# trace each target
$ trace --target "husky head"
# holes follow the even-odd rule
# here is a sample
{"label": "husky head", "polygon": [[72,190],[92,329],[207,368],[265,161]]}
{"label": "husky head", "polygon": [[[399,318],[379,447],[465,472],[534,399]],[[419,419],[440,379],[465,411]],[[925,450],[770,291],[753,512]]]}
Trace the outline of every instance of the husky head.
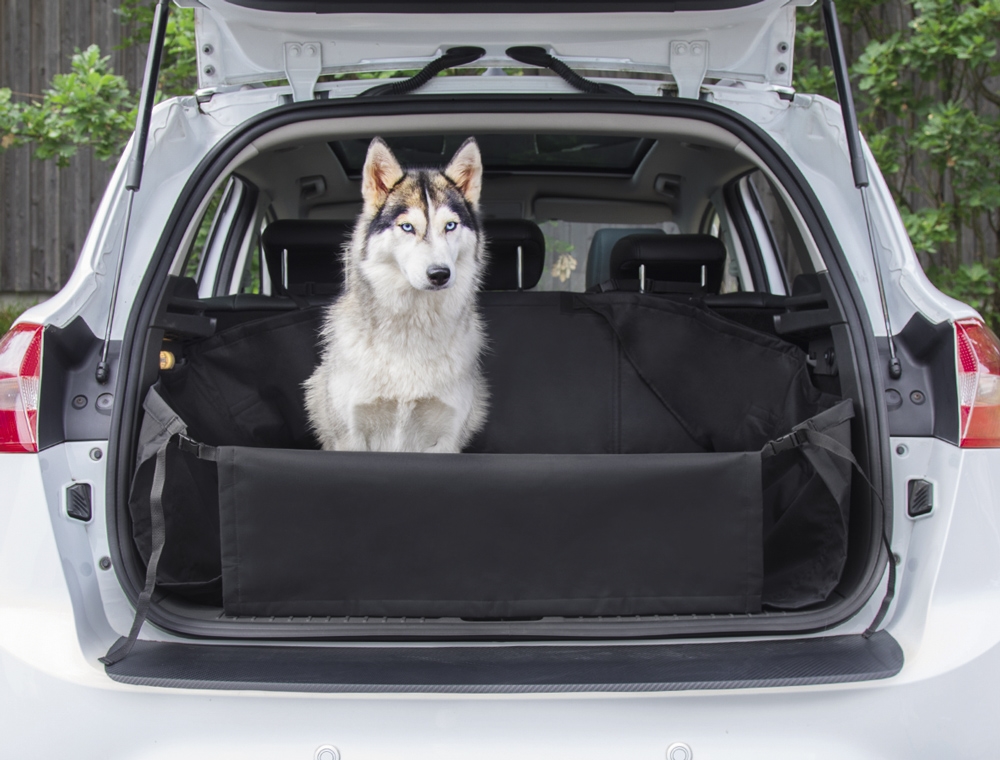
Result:
{"label": "husky head", "polygon": [[385,142],[376,137],[370,144],[362,174],[363,211],[355,232],[353,252],[360,275],[378,292],[401,294],[406,292],[451,290],[465,295],[478,289],[485,257],[478,209],[483,169],[478,145],[472,137],[466,140],[444,170],[403,170]]}

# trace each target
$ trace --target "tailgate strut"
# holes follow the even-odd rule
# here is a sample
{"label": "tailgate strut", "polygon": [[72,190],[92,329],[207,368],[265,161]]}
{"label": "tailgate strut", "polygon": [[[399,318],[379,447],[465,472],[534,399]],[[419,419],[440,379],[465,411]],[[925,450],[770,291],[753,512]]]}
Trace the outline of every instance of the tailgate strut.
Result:
{"label": "tailgate strut", "polygon": [[[885,324],[890,355],[888,369],[890,378],[897,379],[901,376],[901,365],[896,354],[879,259],[876,250],[868,196],[869,177],[862,149],[861,141],[834,0],[822,0],[822,7],[828,42],[831,50],[833,67],[845,128],[854,181],[861,194],[869,240]],[[885,618],[895,594],[896,574],[895,559],[889,538],[891,513],[872,483],[865,478],[883,509],[882,541],[887,552],[888,574],[885,596],[873,620],[863,635],[866,639],[872,636]]]}
{"label": "tailgate strut", "polygon": [[883,282],[880,261],[876,251],[868,194],[869,178],[863,153],[853,98],[834,0],[822,0],[822,9],[828,42],[830,48],[839,101],[841,106],[854,181],[861,194],[869,240],[887,335],[890,355],[888,368],[891,379],[898,379],[901,375],[901,364],[896,355],[893,335]]}
{"label": "tailgate strut", "polygon": [[110,308],[106,325],[101,355],[95,374],[98,383],[106,384],[110,378],[110,369],[108,361],[108,350],[112,326],[118,295],[123,260],[127,239],[134,197],[140,187],[152,108],[154,101],[169,9],[167,0],[157,0],[155,8],[149,47],[138,109],[137,122],[131,153],[127,166],[126,185],[127,198],[125,215],[114,275]]}

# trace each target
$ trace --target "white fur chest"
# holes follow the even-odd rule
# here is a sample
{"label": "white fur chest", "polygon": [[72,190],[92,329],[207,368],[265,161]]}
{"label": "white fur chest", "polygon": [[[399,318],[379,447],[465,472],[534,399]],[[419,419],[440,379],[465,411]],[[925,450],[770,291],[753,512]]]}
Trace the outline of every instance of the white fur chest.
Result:
{"label": "white fur chest", "polygon": [[337,391],[352,399],[353,403],[365,403],[382,397],[404,401],[433,396],[444,397],[454,386],[465,384],[476,369],[483,341],[478,315],[469,311],[464,323],[456,324],[442,315],[425,308],[374,323],[367,318],[358,320],[351,304],[343,304],[346,308],[339,312],[332,326],[332,341],[330,345],[331,379],[338,386]]}

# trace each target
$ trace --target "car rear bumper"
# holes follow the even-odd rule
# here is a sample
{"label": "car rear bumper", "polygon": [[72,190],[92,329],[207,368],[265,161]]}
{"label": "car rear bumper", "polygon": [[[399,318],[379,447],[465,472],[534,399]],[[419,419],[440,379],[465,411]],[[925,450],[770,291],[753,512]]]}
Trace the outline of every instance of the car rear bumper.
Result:
{"label": "car rear bumper", "polygon": [[[323,744],[338,747],[341,758],[425,757],[434,759],[480,757],[554,758],[661,757],[674,741],[688,744],[697,758],[851,758],[993,757],[1000,731],[995,718],[1000,702],[994,683],[1000,674],[1000,647],[994,647],[966,665],[933,678],[906,683],[899,679],[840,685],[677,692],[471,695],[439,694],[331,694],[162,688],[118,684],[81,659],[58,654],[72,636],[70,622],[51,619],[39,642],[52,649],[55,666],[42,670],[5,649],[0,655],[4,684],[0,693],[5,753],[12,757],[69,756],[103,758],[217,757],[222,758],[313,758]],[[26,622],[36,625],[44,621],[27,615]],[[58,628],[70,629],[68,637],[59,635]]]}

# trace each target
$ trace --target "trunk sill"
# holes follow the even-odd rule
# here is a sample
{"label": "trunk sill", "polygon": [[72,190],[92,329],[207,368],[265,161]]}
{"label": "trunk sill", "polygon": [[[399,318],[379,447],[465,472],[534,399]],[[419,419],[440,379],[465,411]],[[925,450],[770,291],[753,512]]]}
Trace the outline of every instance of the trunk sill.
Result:
{"label": "trunk sill", "polygon": [[172,688],[330,693],[478,693],[650,692],[775,687],[857,682],[890,678],[902,669],[904,652],[888,632],[881,631],[867,639],[859,635],[761,641],[684,644],[515,646],[348,647],[334,646],[293,647],[186,644],[139,641],[128,657],[105,670],[117,683]]}

